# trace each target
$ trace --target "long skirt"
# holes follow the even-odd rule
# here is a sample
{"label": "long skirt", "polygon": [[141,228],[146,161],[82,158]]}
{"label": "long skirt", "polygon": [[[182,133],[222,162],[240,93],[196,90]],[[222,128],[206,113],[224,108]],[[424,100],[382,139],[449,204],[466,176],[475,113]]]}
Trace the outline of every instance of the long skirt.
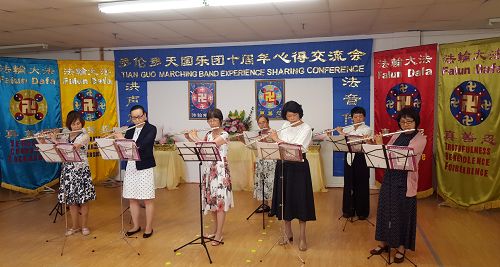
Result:
{"label": "long skirt", "polygon": [[295,219],[299,219],[301,221],[309,221],[316,220],[315,209],[311,177],[309,165],[304,153],[303,156],[305,162],[285,162],[283,165],[283,177],[284,199],[283,204],[284,216],[282,216],[281,204],[282,188],[282,164],[279,160],[276,165],[273,193],[271,213],[277,216],[280,220],[283,218],[288,221]]}
{"label": "long skirt", "polygon": [[396,248],[402,245],[407,249],[415,250],[416,228],[416,218],[417,212],[416,201],[416,197],[406,197],[407,185],[407,171],[391,170],[386,172],[380,191],[377,214],[376,232],[375,237],[376,240],[386,242],[392,248]]}

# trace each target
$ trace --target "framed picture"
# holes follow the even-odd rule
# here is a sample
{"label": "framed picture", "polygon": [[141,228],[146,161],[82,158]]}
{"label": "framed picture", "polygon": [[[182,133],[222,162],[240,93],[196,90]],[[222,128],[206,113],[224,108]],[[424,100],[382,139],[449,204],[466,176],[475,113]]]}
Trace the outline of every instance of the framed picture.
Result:
{"label": "framed picture", "polygon": [[189,120],[205,120],[207,116],[207,112],[212,109],[216,107],[216,81],[188,81],[189,99]]}
{"label": "framed picture", "polygon": [[283,105],[285,101],[285,80],[256,80],[255,83],[256,117],[262,115],[266,115],[270,119],[281,119],[281,112]]}

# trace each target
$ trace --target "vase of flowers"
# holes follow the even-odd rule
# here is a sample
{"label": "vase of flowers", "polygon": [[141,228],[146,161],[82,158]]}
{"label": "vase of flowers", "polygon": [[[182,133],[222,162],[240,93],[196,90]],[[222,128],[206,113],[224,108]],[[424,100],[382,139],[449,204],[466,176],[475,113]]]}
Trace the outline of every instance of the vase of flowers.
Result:
{"label": "vase of flowers", "polygon": [[172,151],[176,149],[175,146],[175,141],[173,137],[173,135],[168,134],[164,134],[161,139],[154,145],[155,149],[155,150],[168,151]]}
{"label": "vase of flowers", "polygon": [[[230,111],[226,119],[223,121],[222,126],[225,129],[223,130],[229,133],[230,137],[243,132],[243,131],[247,131],[251,128],[252,124],[252,115],[254,110],[253,106],[248,115],[249,116],[246,116],[246,112],[244,110],[239,112],[238,110],[232,111]],[[242,138],[239,139],[242,140]]]}

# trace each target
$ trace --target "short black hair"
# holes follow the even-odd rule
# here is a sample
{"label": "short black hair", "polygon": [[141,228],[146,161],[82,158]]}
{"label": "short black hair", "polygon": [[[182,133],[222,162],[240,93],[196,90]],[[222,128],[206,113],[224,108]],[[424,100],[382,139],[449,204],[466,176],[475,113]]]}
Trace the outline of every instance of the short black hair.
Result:
{"label": "short black hair", "polygon": [[214,108],[216,109],[209,110],[207,113],[207,120],[211,119],[212,118],[219,118],[221,125],[223,121],[223,115],[220,109]]}
{"label": "short black hair", "polygon": [[65,124],[67,128],[71,131],[72,131],[71,126],[71,124],[77,120],[79,120],[82,125],[82,129],[85,124],[85,120],[82,117],[80,113],[80,112],[73,110],[67,114],[66,122]]}
{"label": "short black hair", "polygon": [[405,107],[399,111],[396,119],[398,123],[399,128],[402,129],[400,124],[400,120],[403,118],[407,117],[408,118],[412,118],[415,122],[415,129],[418,129],[418,127],[420,123],[420,117],[418,112],[412,107]]}
{"label": "short black hair", "polygon": [[257,121],[261,118],[264,118],[266,121],[267,122],[269,123],[269,117],[263,114],[262,114],[258,116]]}
{"label": "short black hair", "polygon": [[352,108],[350,112],[351,116],[351,117],[355,114],[362,114],[365,118],[366,116],[366,112],[364,108],[362,107],[357,106],[353,108]]}
{"label": "short black hair", "polygon": [[143,106],[139,105],[134,105],[132,108],[131,106],[130,113],[133,111],[138,109],[142,110],[143,114],[146,114],[147,116],[147,113],[144,108]]}
{"label": "short black hair", "polygon": [[303,110],[301,105],[294,101],[289,101],[285,103],[282,109],[281,116],[285,121],[286,119],[286,114],[287,112],[298,113],[300,118],[304,117],[303,116]]}

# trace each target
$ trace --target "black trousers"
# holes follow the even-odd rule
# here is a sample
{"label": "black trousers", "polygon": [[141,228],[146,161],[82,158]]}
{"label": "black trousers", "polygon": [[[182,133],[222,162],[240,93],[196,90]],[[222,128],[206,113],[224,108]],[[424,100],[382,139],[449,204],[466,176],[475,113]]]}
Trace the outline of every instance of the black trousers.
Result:
{"label": "black trousers", "polygon": [[344,217],[352,217],[357,215],[359,217],[368,217],[370,211],[369,196],[369,182],[370,174],[363,153],[356,153],[351,165],[347,165],[347,154],[344,160],[344,178],[343,201],[342,209]]}

